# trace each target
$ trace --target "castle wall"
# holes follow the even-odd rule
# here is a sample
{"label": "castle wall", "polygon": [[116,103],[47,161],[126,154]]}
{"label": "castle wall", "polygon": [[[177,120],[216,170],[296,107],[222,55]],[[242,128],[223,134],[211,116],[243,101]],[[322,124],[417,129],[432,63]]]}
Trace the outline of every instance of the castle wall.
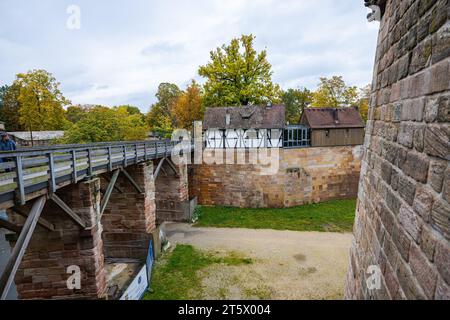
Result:
{"label": "castle wall", "polygon": [[[238,151],[230,150],[233,156],[221,154],[226,151],[220,149],[216,151],[208,150],[204,153],[203,165],[192,165],[192,175],[190,179],[190,188],[191,196],[197,196],[200,205],[216,206],[255,207],[291,207],[308,203],[316,203],[331,200],[356,198],[360,168],[360,146],[355,147],[338,147],[291,149],[278,149],[278,158],[272,163],[271,168],[262,164],[251,164],[249,151],[242,150]],[[214,164],[214,158],[232,159],[231,163],[224,160],[222,165],[218,161]],[[238,162],[238,157],[244,159],[246,162]],[[270,152],[267,157],[271,158]]]}
{"label": "castle wall", "polygon": [[[450,127],[450,0],[388,0],[380,27],[364,153],[362,163],[354,236],[345,294],[348,299],[450,299]],[[381,272],[380,286],[372,286],[367,273],[372,265]]]}

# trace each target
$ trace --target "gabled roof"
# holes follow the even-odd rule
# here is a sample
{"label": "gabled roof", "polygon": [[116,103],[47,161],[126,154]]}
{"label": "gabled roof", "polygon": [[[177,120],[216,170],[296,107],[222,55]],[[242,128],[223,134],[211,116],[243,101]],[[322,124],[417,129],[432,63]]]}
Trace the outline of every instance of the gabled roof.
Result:
{"label": "gabled roof", "polygon": [[[33,131],[33,140],[37,141],[42,140],[51,140],[59,138],[62,138],[64,135],[64,131]],[[8,132],[8,134],[22,140],[27,140],[27,141],[31,140],[31,136],[29,131],[24,131],[22,132]]]}
{"label": "gabled roof", "polygon": [[274,105],[272,106],[253,106],[231,107],[215,107],[206,109],[204,118],[203,127],[205,129],[280,129],[285,127],[285,105]]}
{"label": "gabled roof", "polygon": [[303,111],[302,117],[300,122],[308,124],[312,129],[342,128],[364,128],[365,126],[363,121],[357,108],[353,107],[347,108],[308,108]]}

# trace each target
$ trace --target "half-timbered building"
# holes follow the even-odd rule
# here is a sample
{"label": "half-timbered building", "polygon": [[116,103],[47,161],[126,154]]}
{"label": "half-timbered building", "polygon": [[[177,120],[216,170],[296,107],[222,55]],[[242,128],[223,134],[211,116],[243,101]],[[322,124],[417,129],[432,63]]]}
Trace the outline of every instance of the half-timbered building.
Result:
{"label": "half-timbered building", "polygon": [[224,149],[235,148],[275,148],[283,146],[283,132],[285,125],[285,105],[273,105],[271,106],[254,106],[232,107],[222,107],[208,108],[205,113],[204,121],[203,125],[206,148]]}

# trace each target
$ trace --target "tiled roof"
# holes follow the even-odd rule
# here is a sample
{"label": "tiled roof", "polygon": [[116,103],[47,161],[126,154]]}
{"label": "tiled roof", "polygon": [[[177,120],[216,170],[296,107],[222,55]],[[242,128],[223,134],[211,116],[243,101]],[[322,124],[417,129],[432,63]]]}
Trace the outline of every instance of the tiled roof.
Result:
{"label": "tiled roof", "polygon": [[[33,131],[33,140],[39,141],[40,140],[51,140],[63,137],[64,133],[64,131]],[[22,131],[24,132],[8,132],[8,134],[22,140],[31,140],[31,137],[30,132],[26,131]]]}
{"label": "tiled roof", "polygon": [[302,117],[301,123],[307,123],[313,129],[338,128],[364,128],[365,126],[363,121],[357,108],[351,107],[347,108],[308,108],[304,110]]}
{"label": "tiled roof", "polygon": [[[271,129],[284,128],[285,124],[285,105],[274,105],[272,106],[253,106],[231,107],[220,107],[208,108],[205,113],[203,127],[205,129]],[[227,124],[227,118],[229,119]]]}

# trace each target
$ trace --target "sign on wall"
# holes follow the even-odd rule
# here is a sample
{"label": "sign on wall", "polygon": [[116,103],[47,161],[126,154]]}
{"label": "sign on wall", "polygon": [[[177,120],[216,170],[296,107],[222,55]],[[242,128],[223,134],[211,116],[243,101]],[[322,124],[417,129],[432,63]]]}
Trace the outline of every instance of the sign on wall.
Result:
{"label": "sign on wall", "polygon": [[120,299],[121,300],[139,300],[142,298],[148,287],[147,268],[145,264],[132,282],[124,293]]}

